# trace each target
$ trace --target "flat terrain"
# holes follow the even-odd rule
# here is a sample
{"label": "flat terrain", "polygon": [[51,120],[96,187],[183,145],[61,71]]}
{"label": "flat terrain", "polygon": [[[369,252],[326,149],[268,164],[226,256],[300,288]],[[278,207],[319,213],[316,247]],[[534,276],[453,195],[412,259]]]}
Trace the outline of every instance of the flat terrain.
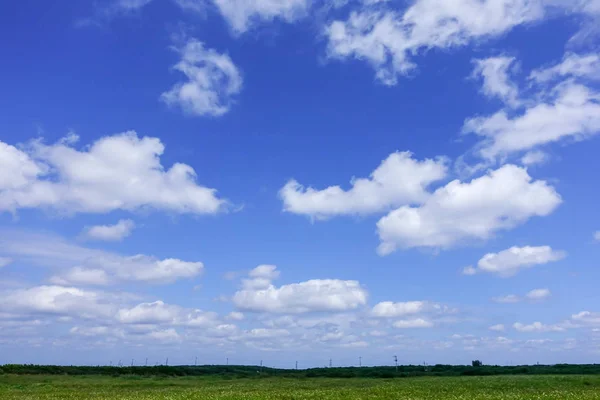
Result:
{"label": "flat terrain", "polygon": [[79,376],[30,376],[0,375],[0,400],[57,399],[132,399],[157,400],[198,399],[209,400],[242,399],[246,400],[281,399],[347,400],[362,399],[404,399],[408,400],[455,399],[473,400],[548,399],[600,399],[600,376],[507,376],[485,377],[435,377],[384,379],[337,379],[321,378],[299,379],[274,378],[254,379],[224,379],[212,377],[196,378],[192,377],[172,378]]}

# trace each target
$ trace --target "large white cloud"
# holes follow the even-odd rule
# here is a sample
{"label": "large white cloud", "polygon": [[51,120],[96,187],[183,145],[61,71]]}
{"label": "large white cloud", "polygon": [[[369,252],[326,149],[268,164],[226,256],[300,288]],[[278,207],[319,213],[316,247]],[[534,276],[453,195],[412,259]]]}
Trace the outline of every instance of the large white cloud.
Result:
{"label": "large white cloud", "polygon": [[123,281],[136,281],[157,284],[171,283],[179,279],[198,277],[203,271],[204,267],[202,262],[191,262],[173,258],[161,259],[146,255],[125,256],[115,253],[88,248],[73,244],[58,237],[49,235],[33,234],[23,231],[3,231],[0,240],[0,251],[10,255],[14,258],[51,268],[57,272],[52,281],[64,285],[72,284],[97,285]]}
{"label": "large white cloud", "polygon": [[195,39],[188,39],[186,43],[178,50],[182,59],[172,68],[184,74],[187,80],[176,84],[169,90],[161,95],[161,99],[170,106],[177,106],[190,115],[203,116],[220,116],[228,112],[233,102],[234,96],[240,93],[243,83],[242,75],[231,59],[229,55],[220,53],[213,49],[207,49],[202,42]]}
{"label": "large white cloud", "polygon": [[389,213],[376,224],[381,241],[378,251],[383,255],[388,254],[399,248],[429,247],[445,249],[469,240],[486,240],[500,230],[511,229],[532,217],[549,215],[562,201],[554,189],[544,181],[533,181],[525,169],[512,165],[505,165],[467,183],[456,180],[438,189],[419,207],[404,206]]}
{"label": "large white cloud", "polygon": [[483,272],[495,274],[504,277],[509,277],[515,275],[520,270],[561,260],[566,256],[566,252],[554,250],[549,246],[533,246],[517,247],[515,246],[508,249],[495,253],[489,253],[483,256],[478,262],[475,272]]}
{"label": "large white cloud", "polygon": [[189,165],[177,163],[167,170],[161,163],[160,157],[164,151],[164,146],[158,138],[144,137],[140,139],[134,131],[103,137],[81,151],[72,146],[78,137],[72,135],[58,143],[47,145],[40,141],[33,141],[21,150],[13,146],[0,142],[0,211],[15,211],[22,208],[50,208],[67,214],[84,212],[93,213],[104,213],[116,210],[126,210],[155,209],[178,213],[213,214],[224,209],[226,202],[216,196],[216,191],[196,184],[196,172]]}
{"label": "large white cloud", "polygon": [[369,178],[352,179],[352,189],[345,190],[338,186],[333,186],[320,190],[304,187],[294,180],[289,181],[281,190],[280,195],[284,204],[284,210],[292,213],[305,215],[318,219],[325,219],[340,215],[365,214],[386,211],[392,207],[423,202],[429,197],[426,189],[432,183],[443,179],[446,175],[447,169],[446,160],[440,158],[436,159],[415,160],[410,152],[398,152],[390,154],[371,174]]}
{"label": "large white cloud", "polygon": [[291,22],[307,14],[307,12],[312,2],[311,0],[212,0],[218,8],[223,16],[228,22],[235,33],[242,33],[251,27],[254,22],[261,21],[271,21],[275,19],[281,19],[285,21]]}
{"label": "large white cloud", "polygon": [[324,311],[341,312],[355,309],[366,304],[368,293],[357,281],[330,279],[314,279],[303,282],[284,285],[277,287],[269,282],[268,286],[257,286],[244,282],[243,288],[235,293],[232,299],[233,303],[241,310],[269,312],[274,313],[287,313],[291,314]]}

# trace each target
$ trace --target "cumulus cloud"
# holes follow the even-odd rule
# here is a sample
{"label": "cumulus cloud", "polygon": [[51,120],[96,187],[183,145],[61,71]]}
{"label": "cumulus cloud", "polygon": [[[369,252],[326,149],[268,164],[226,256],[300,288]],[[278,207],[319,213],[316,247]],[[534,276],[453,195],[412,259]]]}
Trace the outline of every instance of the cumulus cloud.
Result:
{"label": "cumulus cloud", "polygon": [[473,133],[484,138],[480,145],[478,152],[483,158],[489,159],[529,150],[543,145],[568,139],[581,140],[597,134],[600,130],[600,105],[598,101],[600,94],[585,86],[571,81],[556,86],[546,100],[532,105],[516,116],[509,115],[506,111],[502,110],[490,116],[473,118],[466,121],[462,131],[466,133]]}
{"label": "cumulus cloud", "polygon": [[419,203],[425,201],[428,196],[426,189],[431,184],[442,179],[446,176],[447,169],[446,160],[442,158],[419,161],[413,158],[411,152],[396,152],[387,157],[371,174],[369,178],[358,178],[351,181],[352,188],[346,191],[339,186],[331,186],[325,189],[319,190],[310,187],[306,188],[294,180],[289,181],[280,191],[280,196],[283,201],[285,211],[297,214],[306,215],[316,219],[325,219],[341,215],[362,215],[385,211],[401,205]]}
{"label": "cumulus cloud", "polygon": [[40,208],[53,209],[67,214],[82,213],[105,213],[116,210],[159,210],[177,213],[214,214],[224,209],[226,202],[216,196],[216,191],[196,184],[196,172],[189,165],[177,163],[167,170],[161,163],[160,157],[164,151],[164,146],[158,138],[144,137],[140,139],[134,131],[101,138],[85,149],[79,150],[73,147],[76,137],[71,136],[52,145],[47,145],[40,141],[32,141],[22,150],[0,141],[0,211],[14,211],[24,208]]}
{"label": "cumulus cloud", "polygon": [[546,298],[550,296],[551,294],[550,290],[545,288],[543,289],[536,289],[532,290],[526,294],[526,298],[530,299],[531,300],[541,300]]}
{"label": "cumulus cloud", "polygon": [[414,319],[405,319],[396,321],[392,324],[396,328],[402,329],[423,328],[430,328],[434,326],[434,323],[425,319],[421,318]]}
{"label": "cumulus cloud", "polygon": [[542,151],[536,150],[532,151],[530,151],[525,154],[521,159],[521,163],[526,166],[530,166],[544,163],[549,160],[547,159],[549,158],[547,154]]}
{"label": "cumulus cloud", "polygon": [[509,277],[514,275],[523,269],[558,261],[566,257],[566,252],[554,250],[549,246],[533,246],[517,247],[515,246],[497,253],[489,253],[483,256],[478,262],[476,271],[495,274],[502,277]]}
{"label": "cumulus cloud", "polygon": [[512,294],[514,295],[509,295],[497,297],[493,298],[492,301],[499,303],[508,304],[513,303],[517,303],[521,301],[521,299],[519,296]]}
{"label": "cumulus cloud", "polygon": [[91,318],[110,315],[113,308],[108,296],[100,292],[90,291],[72,287],[68,287],[53,285],[44,285],[0,293],[0,309],[15,313],[48,314],[76,316],[82,318]]}
{"label": "cumulus cloud", "polygon": [[421,301],[399,302],[395,303],[390,301],[381,302],[374,306],[372,310],[371,309],[371,314],[376,317],[384,317],[388,318],[393,317],[397,317],[412,314],[417,314],[422,312],[429,308],[429,304],[427,302]]}
{"label": "cumulus cloud", "polygon": [[593,54],[580,55],[573,53],[567,53],[559,64],[534,70],[529,75],[529,85],[526,89],[527,96],[519,99],[519,89],[516,84],[510,81],[506,71],[514,59],[504,57],[479,60],[474,73],[484,77],[482,92],[488,95],[495,95],[503,99],[510,108],[519,108],[516,112],[512,109],[503,109],[491,115],[468,118],[463,127],[463,133],[476,135],[482,138],[476,149],[477,154],[489,161],[505,158],[513,154],[526,153],[522,158],[523,164],[530,165],[546,161],[546,155],[538,149],[548,144],[568,140],[582,140],[598,134],[600,130],[600,93],[589,82],[600,79],[600,56]]}
{"label": "cumulus cloud", "polygon": [[485,59],[474,60],[475,67],[473,73],[473,77],[480,78],[483,80],[482,91],[487,97],[497,97],[505,103],[512,107],[516,107],[520,104],[519,97],[519,90],[517,86],[511,79],[509,75],[510,67],[514,65],[515,57],[498,56]]}
{"label": "cumulus cloud", "polygon": [[169,91],[162,93],[161,98],[167,105],[180,107],[187,114],[198,116],[221,116],[229,111],[233,103],[235,96],[242,91],[243,79],[239,70],[227,54],[222,54],[213,49],[207,49],[202,42],[195,39],[189,39],[182,47],[177,49],[182,58],[173,68],[186,76],[186,81],[177,83]]}
{"label": "cumulus cloud", "polygon": [[401,248],[412,248],[419,247],[447,249],[469,240],[486,240],[499,231],[511,229],[535,216],[547,216],[563,201],[552,187],[542,180],[534,181],[524,168],[508,164],[470,182],[453,181],[438,189],[419,207],[404,206],[391,212],[378,221],[377,228],[381,243],[377,251],[383,256]]}
{"label": "cumulus cloud", "polygon": [[490,326],[488,329],[492,331],[496,331],[500,332],[505,330],[505,326],[502,324],[498,324],[496,325]]}
{"label": "cumulus cloud", "polygon": [[158,284],[171,283],[179,279],[198,277],[204,271],[203,263],[184,261],[176,258],[160,259],[150,256],[141,254],[129,256],[78,246],[56,236],[29,233],[24,231],[4,231],[0,241],[0,251],[25,261],[56,270],[57,274],[52,278],[53,282],[65,285],[72,284],[97,285],[123,281],[134,281]]}
{"label": "cumulus cloud", "polygon": [[516,26],[540,19],[544,14],[544,10],[539,3],[526,0],[476,1],[468,0],[459,0],[451,2],[441,2],[437,0],[417,0],[403,12],[387,9],[365,7],[361,10],[352,12],[346,21],[337,20],[328,25],[325,31],[328,41],[328,56],[334,58],[354,58],[366,61],[375,69],[377,79],[388,85],[396,84],[398,76],[409,74],[415,67],[412,57],[417,54],[433,48],[449,48],[465,45],[474,40],[501,35]]}
{"label": "cumulus cloud", "polygon": [[291,22],[305,15],[311,5],[311,0],[212,0],[216,5],[235,33],[242,33],[249,29],[253,24],[259,21],[271,21],[276,19],[280,19],[287,22]]}
{"label": "cumulus cloud", "polygon": [[513,324],[513,328],[518,331],[527,333],[534,332],[561,332],[565,330],[565,327],[558,325],[546,325],[540,322],[535,322],[531,324],[523,324],[518,322]]}
{"label": "cumulus cloud", "polygon": [[[243,282],[243,288],[235,293],[232,299],[234,304],[241,310],[277,313],[286,313],[293,314],[322,311],[341,312],[355,309],[366,304],[367,298],[367,293],[357,281],[347,281],[332,279],[315,279],[303,282],[284,285],[276,288],[267,277],[268,285],[257,285],[248,284],[248,280]],[[274,271],[270,271],[268,276],[273,276]],[[265,279],[264,275],[254,279]]]}
{"label": "cumulus cloud", "polygon": [[98,225],[85,228],[82,236],[88,239],[106,241],[121,241],[126,237],[130,236],[136,224],[131,220],[127,219],[122,219],[113,225]]}

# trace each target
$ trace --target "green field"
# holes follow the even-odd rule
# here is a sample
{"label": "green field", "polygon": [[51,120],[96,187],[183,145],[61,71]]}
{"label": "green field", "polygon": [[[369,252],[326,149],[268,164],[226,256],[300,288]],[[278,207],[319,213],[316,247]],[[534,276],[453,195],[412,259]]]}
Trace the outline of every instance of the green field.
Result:
{"label": "green field", "polygon": [[488,400],[531,399],[600,399],[600,376],[507,376],[485,377],[433,377],[386,379],[366,379],[362,378],[344,379],[317,378],[301,379],[275,378],[253,379],[226,379],[211,377],[155,378],[145,377],[33,376],[0,375],[0,400],[54,399],[130,399],[159,400],[197,399],[212,400],[239,399],[250,400],[273,399],[321,399],[325,400],[384,399],[428,400],[435,399],[484,399]]}

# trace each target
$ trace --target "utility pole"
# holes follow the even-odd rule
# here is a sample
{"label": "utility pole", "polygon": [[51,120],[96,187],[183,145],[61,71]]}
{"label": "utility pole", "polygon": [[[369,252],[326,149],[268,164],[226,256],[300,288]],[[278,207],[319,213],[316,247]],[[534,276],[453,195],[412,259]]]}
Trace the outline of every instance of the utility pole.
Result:
{"label": "utility pole", "polygon": [[329,362],[329,368],[332,368],[332,360],[330,357]]}
{"label": "utility pole", "polygon": [[397,373],[398,371],[398,359],[396,355],[394,355],[395,367]]}
{"label": "utility pole", "polygon": [[227,356],[226,361],[226,365],[229,365],[229,360]]}
{"label": "utility pole", "polygon": [[359,367],[362,367],[362,358],[363,357],[359,356]]}
{"label": "utility pole", "polygon": [[260,368],[259,372],[260,371],[259,373],[262,374],[263,366],[263,360],[261,360],[260,363]]}
{"label": "utility pole", "polygon": [[109,364],[110,367],[112,367],[112,359]]}
{"label": "utility pole", "polygon": [[165,366],[168,366],[168,359],[169,361],[168,356],[166,359]]}
{"label": "utility pole", "polygon": [[145,366],[149,365],[148,364],[148,359],[146,356],[145,362]]}
{"label": "utility pole", "polygon": [[298,370],[298,361],[296,361],[295,364],[295,369]]}
{"label": "utility pole", "polygon": [[197,356],[195,357],[195,361],[194,365],[197,366]]}
{"label": "utility pole", "polygon": [[134,359],[132,359],[131,363],[131,367],[133,367],[134,361]]}

